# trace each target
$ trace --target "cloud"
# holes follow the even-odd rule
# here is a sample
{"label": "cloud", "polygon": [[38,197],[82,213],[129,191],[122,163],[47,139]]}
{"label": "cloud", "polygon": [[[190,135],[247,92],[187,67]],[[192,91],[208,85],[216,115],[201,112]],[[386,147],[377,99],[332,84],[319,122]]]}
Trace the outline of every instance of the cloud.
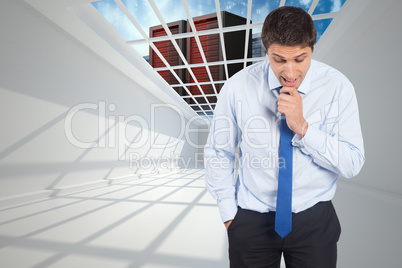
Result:
{"label": "cloud", "polygon": [[94,2],[93,5],[118,32],[127,40],[137,39],[141,39],[142,37],[131,22],[125,15],[121,10],[115,3],[113,0]]}
{"label": "cloud", "polygon": [[253,23],[259,23],[264,22],[265,19],[268,14],[273,10],[279,7],[279,0],[275,1],[257,1],[253,2],[252,9],[251,19]]}
{"label": "cloud", "polygon": [[331,11],[332,12],[338,12],[341,8],[342,5],[341,0],[333,0],[333,5]]}
{"label": "cloud", "polygon": [[300,0],[300,5],[302,5],[306,7],[306,8],[310,7],[310,6],[312,2],[312,0]]}
{"label": "cloud", "polygon": [[155,2],[164,19],[166,23],[167,23],[179,20],[186,20],[187,18],[185,11],[180,0],[159,0]]}

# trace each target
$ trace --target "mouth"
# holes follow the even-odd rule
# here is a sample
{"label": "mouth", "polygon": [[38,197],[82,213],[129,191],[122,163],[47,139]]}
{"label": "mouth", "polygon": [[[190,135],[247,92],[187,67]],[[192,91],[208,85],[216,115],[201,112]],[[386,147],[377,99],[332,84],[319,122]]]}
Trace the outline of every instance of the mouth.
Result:
{"label": "mouth", "polygon": [[285,77],[281,76],[282,81],[284,86],[290,87],[294,87],[297,83],[299,79],[300,78],[290,79],[286,79]]}

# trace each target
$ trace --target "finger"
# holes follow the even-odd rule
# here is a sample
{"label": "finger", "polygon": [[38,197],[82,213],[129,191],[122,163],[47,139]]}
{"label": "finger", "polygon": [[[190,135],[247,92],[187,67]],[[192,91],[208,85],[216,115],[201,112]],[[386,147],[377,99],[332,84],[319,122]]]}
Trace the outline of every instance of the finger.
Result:
{"label": "finger", "polygon": [[294,96],[289,95],[285,93],[283,93],[279,95],[279,101],[292,102],[296,101],[295,100]]}
{"label": "finger", "polygon": [[279,106],[278,109],[279,112],[283,114],[288,114],[293,113],[293,109],[291,107],[285,106]]}
{"label": "finger", "polygon": [[227,230],[228,230],[229,227],[232,222],[232,220],[230,220],[224,223],[224,224]]}
{"label": "finger", "polygon": [[297,109],[297,105],[296,105],[292,102],[282,101],[278,101],[278,111],[283,111],[285,108],[287,112],[291,111],[295,111],[296,107]]}
{"label": "finger", "polygon": [[282,106],[284,107],[278,107],[278,112],[285,115],[288,115],[290,112],[288,108],[289,107]]}
{"label": "finger", "polygon": [[281,96],[284,93],[288,93],[290,95],[294,96],[298,95],[297,89],[293,87],[282,87],[281,91],[280,89]]}
{"label": "finger", "polygon": [[291,102],[286,100],[280,99],[277,103],[278,107],[286,107],[290,105],[291,103]]}
{"label": "finger", "polygon": [[278,111],[282,113],[282,114],[289,109],[289,103],[285,102],[278,102]]}

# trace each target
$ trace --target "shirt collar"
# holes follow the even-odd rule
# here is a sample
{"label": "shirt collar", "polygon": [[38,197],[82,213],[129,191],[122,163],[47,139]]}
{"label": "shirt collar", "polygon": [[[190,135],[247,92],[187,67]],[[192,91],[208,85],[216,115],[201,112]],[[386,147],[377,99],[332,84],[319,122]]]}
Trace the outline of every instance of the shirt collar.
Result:
{"label": "shirt collar", "polygon": [[273,90],[278,88],[282,86],[277,78],[274,73],[272,69],[270,63],[268,66],[268,81],[269,89]]}
{"label": "shirt collar", "polygon": [[[312,70],[313,64],[313,59],[306,75],[298,89],[298,92],[300,92],[304,94],[308,93],[308,92],[310,89]],[[268,85],[270,90],[273,90],[278,88],[282,86],[277,78],[274,73],[272,69],[270,63],[268,66]]]}

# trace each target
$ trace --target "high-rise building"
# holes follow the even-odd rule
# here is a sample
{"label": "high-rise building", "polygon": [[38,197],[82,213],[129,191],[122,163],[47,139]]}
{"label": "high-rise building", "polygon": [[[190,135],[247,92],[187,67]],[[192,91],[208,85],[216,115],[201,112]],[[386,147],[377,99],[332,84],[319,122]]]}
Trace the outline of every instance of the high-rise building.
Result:
{"label": "high-rise building", "polygon": [[[170,40],[168,40],[154,43],[160,52],[169,64],[170,66],[174,66],[183,65],[183,62],[174,46]],[[183,20],[174,22],[166,24],[173,35],[186,32],[187,26],[187,22]],[[149,51],[149,62],[153,68],[157,68],[162,67],[166,67],[165,65],[156,53],[155,53],[150,46]],[[175,84],[179,84],[178,80],[174,76],[168,69],[163,71],[157,71],[170,85]],[[159,26],[150,27],[149,36],[152,37],[166,36],[167,34],[162,25],[157,25]],[[185,55],[186,53],[186,47],[187,43],[186,39],[178,39],[176,41],[181,51]],[[178,70],[174,70],[183,83],[186,83],[186,78],[185,69]],[[187,94],[183,88],[179,87],[180,88],[175,88],[176,92],[181,96],[185,96]]]}
{"label": "high-rise building", "polygon": [[[198,83],[207,82],[210,84],[204,84],[200,86],[203,92],[207,97],[209,103],[216,103],[217,97],[215,93],[214,86],[218,94],[223,84],[217,84],[213,82],[226,80],[224,64],[209,66],[212,82],[205,67],[195,67],[191,69]],[[227,60],[243,59],[245,55],[245,44],[246,30],[224,33],[225,51]],[[220,35],[218,34],[199,35],[200,41],[205,58],[208,63],[222,61],[224,60]],[[186,58],[188,64],[202,64],[203,60],[195,38],[191,37],[186,39],[177,39],[179,46]],[[155,42],[156,46],[171,66],[183,65],[183,63],[173,45],[170,41]],[[197,31],[202,34],[202,31],[218,28],[218,20],[216,12],[211,14],[205,15],[193,18],[194,24]],[[247,19],[225,11],[221,11],[222,27],[227,27],[246,24]],[[173,35],[174,34],[192,31],[190,24],[183,20],[167,24]],[[150,57],[149,62],[154,68],[165,67],[163,63],[150,47]],[[196,82],[190,74],[184,70],[176,70],[177,74],[184,83],[194,83]],[[171,85],[178,84],[177,79],[172,75],[170,71],[158,71],[161,76]],[[150,27],[150,37],[164,36],[166,33],[161,25]],[[230,77],[244,67],[243,63],[228,64],[228,76]],[[195,97],[203,95],[198,86],[193,85],[188,87],[192,95]],[[252,43],[250,37],[247,52],[247,57],[251,57],[252,53]],[[185,90],[176,88],[176,92],[182,96],[186,95]],[[201,104],[208,102],[202,97],[198,97],[197,101]],[[195,103],[189,99],[190,104]]]}
{"label": "high-rise building", "polygon": [[[224,33],[225,51],[227,60],[240,59],[244,58],[245,40],[246,33],[244,30],[234,32]],[[200,40],[205,57],[207,62],[217,62],[223,60],[223,55],[221,41],[219,34],[212,34],[210,35],[200,36]],[[209,67],[213,81],[210,81],[206,68],[202,67],[193,68],[193,71],[198,82],[209,82],[226,80],[224,65],[215,65]],[[218,28],[218,19],[216,13],[210,14],[193,18],[194,24],[197,31],[201,31]],[[187,59],[191,65],[203,62],[200,52],[196,43],[195,38],[190,38],[188,42],[187,53]],[[222,25],[223,27],[227,27],[245,24],[247,19],[225,11],[221,11]],[[230,77],[243,68],[243,63],[237,63],[228,65],[228,76]],[[212,84],[201,85],[204,94],[210,95],[215,93]],[[191,86],[190,89],[192,95],[202,95],[197,86]],[[217,99],[216,96],[207,96],[209,103],[215,103]],[[251,57],[251,39],[249,39],[248,52],[248,57]],[[215,85],[218,94],[223,84],[221,84]],[[187,79],[190,83],[195,82],[189,74]],[[199,103],[204,103],[205,99],[199,98]],[[186,30],[191,31],[189,23]]]}
{"label": "high-rise building", "polygon": [[261,33],[256,33],[252,35],[252,56],[253,58],[258,57],[264,57],[266,53],[263,45],[261,39]]}

